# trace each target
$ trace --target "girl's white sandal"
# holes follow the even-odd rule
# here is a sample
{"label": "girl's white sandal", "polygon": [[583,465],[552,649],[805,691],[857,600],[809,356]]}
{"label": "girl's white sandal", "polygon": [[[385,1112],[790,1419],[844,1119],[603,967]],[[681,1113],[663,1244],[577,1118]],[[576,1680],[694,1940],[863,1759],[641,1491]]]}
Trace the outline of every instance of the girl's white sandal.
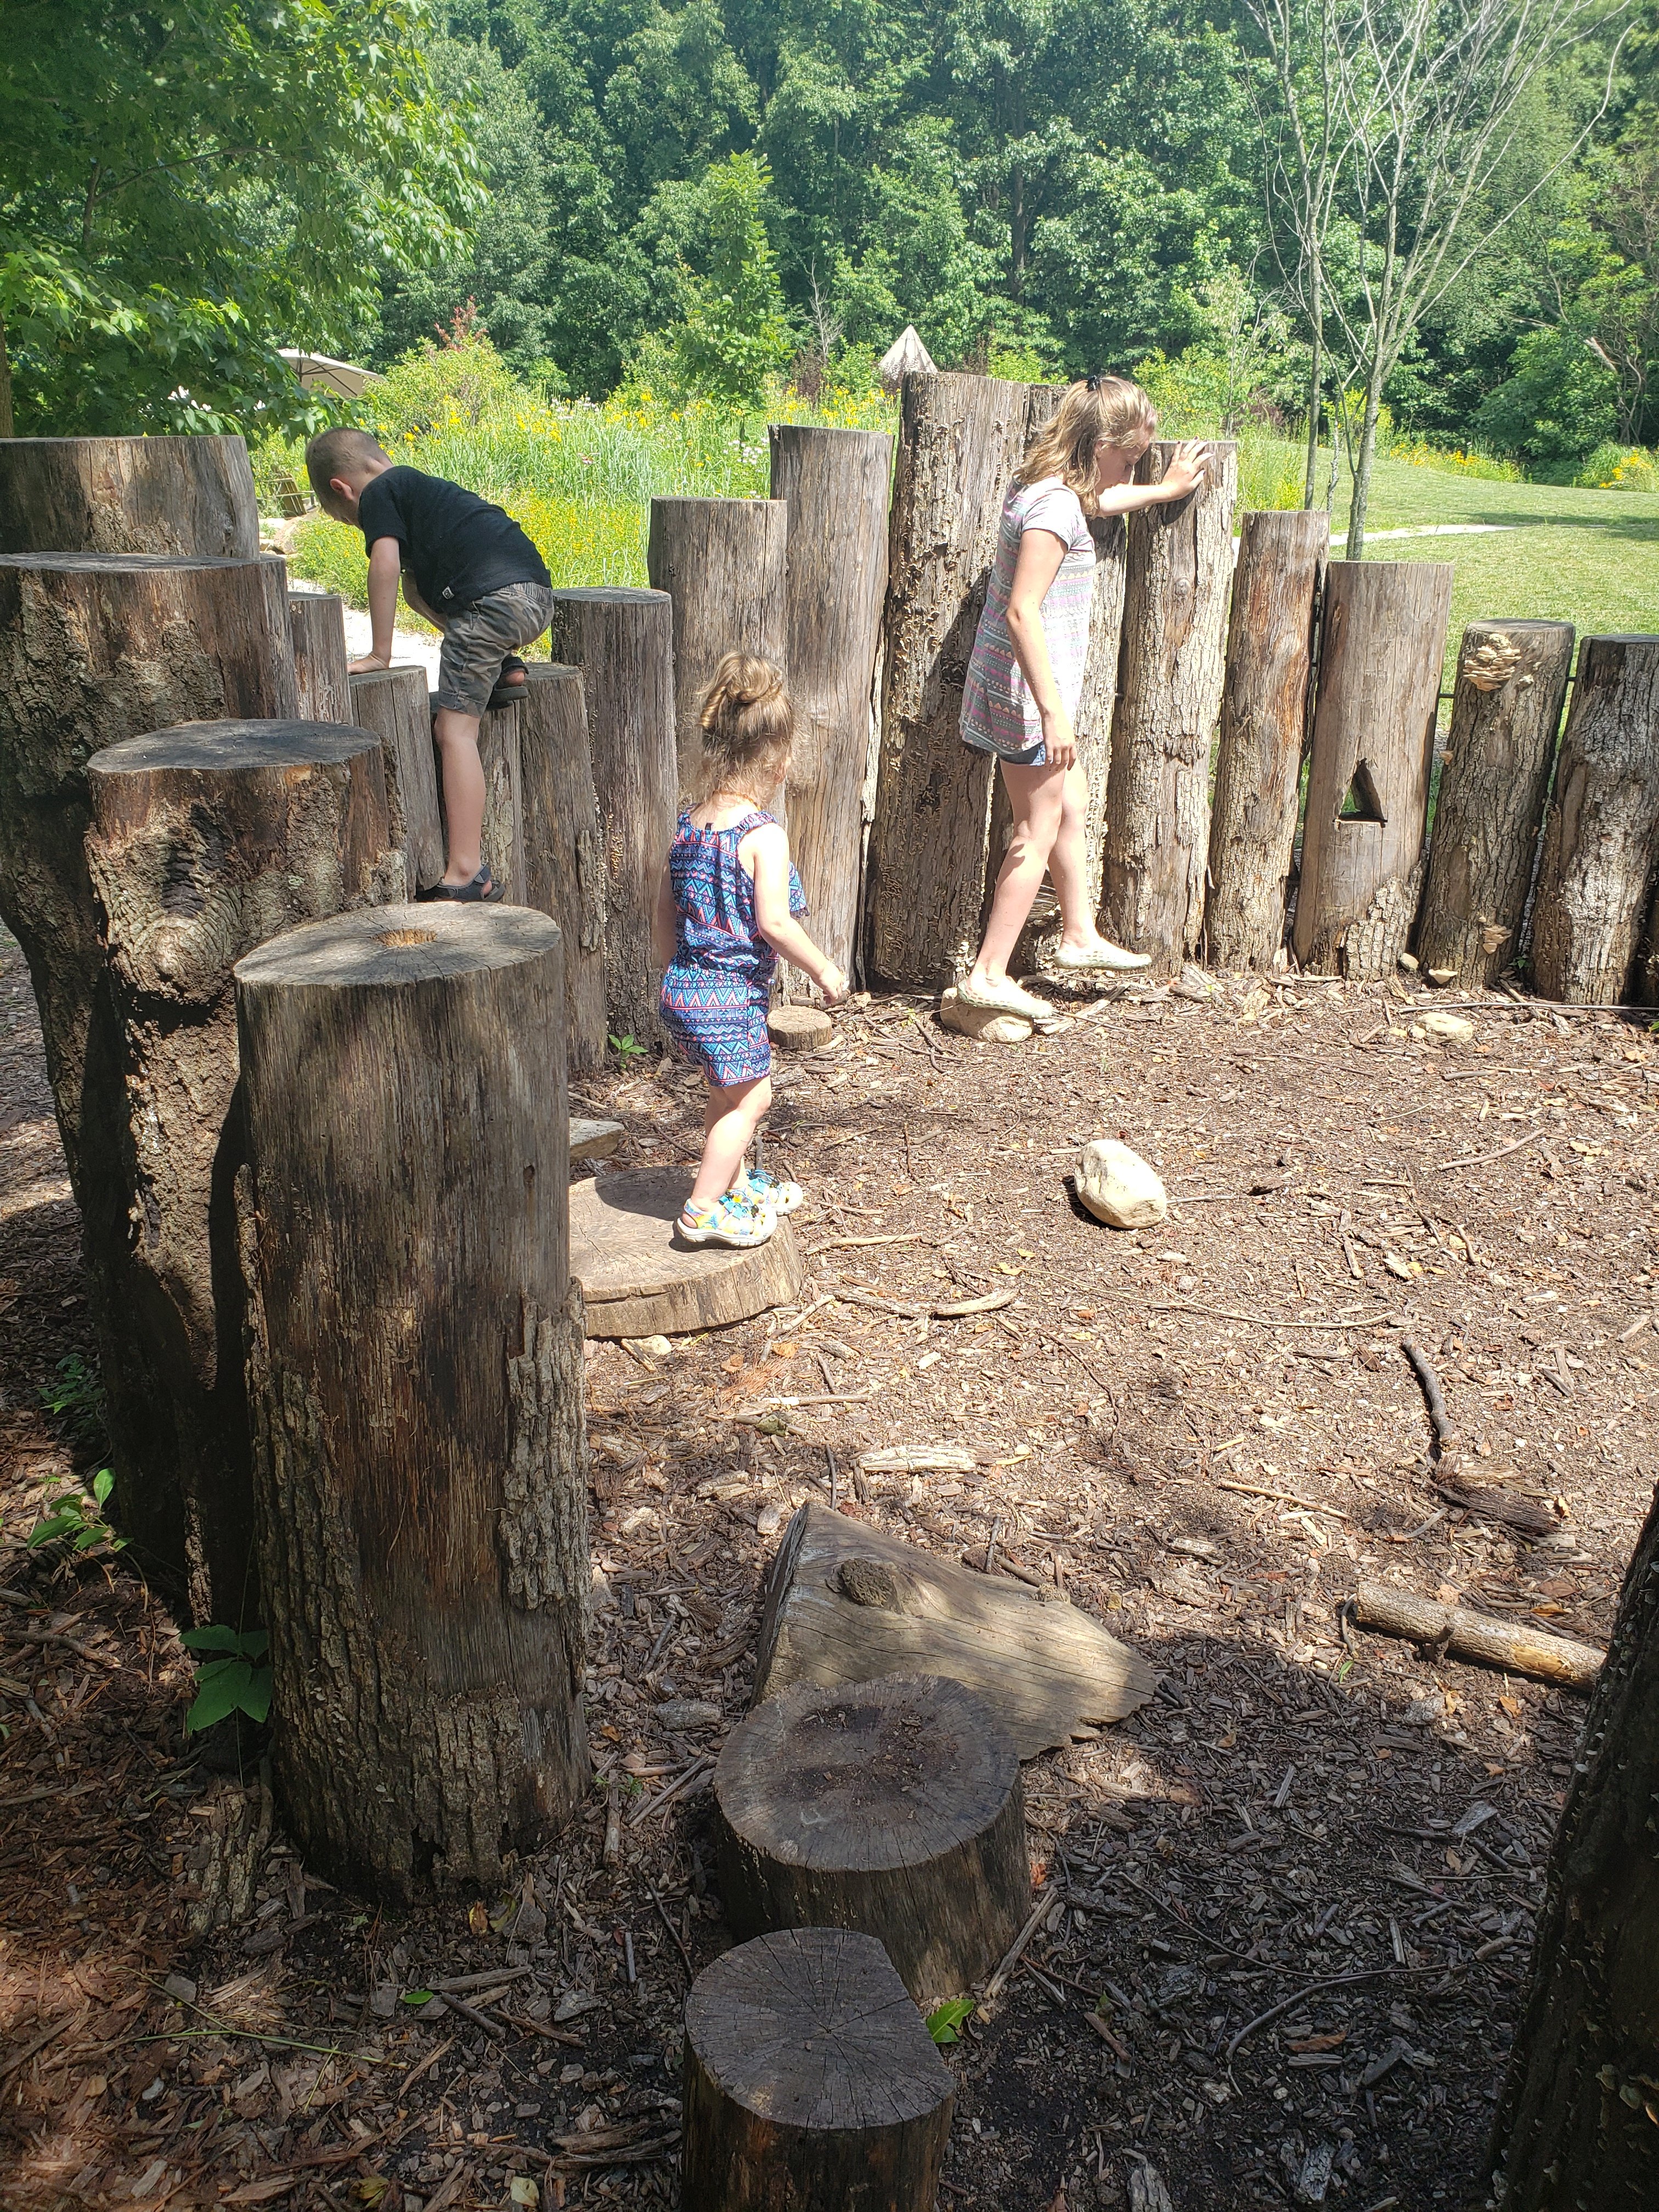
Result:
{"label": "girl's white sandal", "polygon": [[1092,946],[1077,949],[1059,945],[1052,955],[1052,966],[1061,972],[1131,972],[1148,968],[1152,963],[1151,955],[1129,951],[1101,937]]}
{"label": "girl's white sandal", "polygon": [[958,1002],[984,1011],[1006,1012],[1031,1022],[1054,1018],[1055,1007],[1048,1001],[1031,994],[1006,976],[994,983],[976,983],[970,974],[957,982],[957,990]]}

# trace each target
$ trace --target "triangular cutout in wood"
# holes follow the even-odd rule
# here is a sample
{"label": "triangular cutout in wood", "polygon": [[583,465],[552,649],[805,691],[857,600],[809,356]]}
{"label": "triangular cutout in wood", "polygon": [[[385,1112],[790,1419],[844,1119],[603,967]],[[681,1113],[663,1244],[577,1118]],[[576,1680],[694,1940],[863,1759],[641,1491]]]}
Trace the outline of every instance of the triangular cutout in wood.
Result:
{"label": "triangular cutout in wood", "polygon": [[1368,762],[1362,758],[1356,764],[1352,778],[1339,812],[1339,820],[1385,823],[1387,819]]}

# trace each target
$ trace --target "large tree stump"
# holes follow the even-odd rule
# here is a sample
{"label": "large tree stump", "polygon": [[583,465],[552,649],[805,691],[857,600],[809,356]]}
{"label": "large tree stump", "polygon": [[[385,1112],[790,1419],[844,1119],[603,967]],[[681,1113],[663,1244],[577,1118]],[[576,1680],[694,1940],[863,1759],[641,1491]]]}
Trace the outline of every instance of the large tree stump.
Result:
{"label": "large tree stump", "polygon": [[703,757],[699,711],[719,661],[734,648],[764,658],[787,672],[788,619],[785,583],[788,508],[779,499],[657,497],[651,500],[647,561],[648,581],[672,602],[678,789],[683,798],[696,794]]}
{"label": "large tree stump", "polygon": [[764,1936],[726,1953],[700,1974],[686,2001],[682,2203],[686,2212],[933,2212],[953,2109],[954,2081],[879,1942],[845,1929],[797,1929]]}
{"label": "large tree stump", "polygon": [[275,1767],[289,1829],[324,1868],[398,1895],[422,1881],[498,1883],[506,1853],[530,1849],[578,1803],[589,1776],[579,1698],[588,1589],[580,1298],[568,1279],[562,979],[557,927],[529,909],[434,905],[371,908],[288,933],[245,957],[235,972],[250,1163],[238,1183],[251,1310],[249,1376],[260,1561],[274,1668]]}
{"label": "large tree stump", "polygon": [[240,434],[10,439],[0,441],[0,554],[76,551],[253,559],[260,552],[258,506],[246,445]]}
{"label": "large tree stump", "polygon": [[122,1089],[121,1181],[128,1197],[128,1262],[123,1272],[119,1326],[165,1388],[141,1453],[130,1435],[118,1459],[119,1520],[147,1559],[185,1562],[191,1611],[197,1620],[255,1620],[241,1291],[231,1189],[242,1153],[232,967],[236,959],[281,930],[374,896],[388,858],[386,796],[379,748],[368,732],[313,722],[226,721],[191,723],[110,745],[88,764],[92,823],[85,850],[106,946]]}
{"label": "large tree stump", "polygon": [[337,594],[291,592],[289,596],[289,618],[295,659],[297,710],[302,720],[349,725],[352,714],[343,602]]}
{"label": "large tree stump", "polygon": [[[478,739],[480,763],[484,776],[485,797],[481,848],[507,904],[526,904],[526,864],[522,823],[521,751],[519,706],[513,704],[486,711],[481,719]],[[441,832],[447,845],[447,821],[442,797],[441,757],[434,742],[432,746],[438,789]]]}
{"label": "large tree stump", "polygon": [[887,434],[800,425],[773,425],[770,430],[772,495],[788,509],[787,580],[788,675],[797,723],[787,796],[791,847],[807,897],[815,939],[846,973],[852,974],[858,939],[858,908],[863,858],[864,791],[874,760],[874,690],[888,564],[888,520],[893,441]]}
{"label": "large tree stump", "polygon": [[607,1018],[611,1032],[647,1045],[661,1041],[659,1002],[660,972],[651,939],[657,892],[677,822],[672,610],[663,592],[598,587],[556,591],[550,633],[552,658],[582,669],[594,781],[599,802],[605,866],[605,959]]}
{"label": "large tree stump", "polygon": [[372,731],[381,741],[393,845],[404,854],[410,895],[432,888],[445,874],[446,860],[426,670],[414,663],[349,676],[350,721]]}
{"label": "large tree stump", "polygon": [[1030,1909],[1030,1885],[1019,1767],[1012,1741],[987,1706],[960,1683],[933,1676],[893,1675],[831,1690],[801,1683],[758,1707],[727,1737],[714,1774],[722,1901],[738,1939],[784,1927],[848,1927],[878,1937],[911,1995],[921,2002],[958,1994],[986,1978],[1006,1953]]}
{"label": "large tree stump", "polygon": [[1580,646],[1577,680],[1559,754],[1540,869],[1533,924],[1532,969],[1538,988],[1547,997],[1577,1003],[1616,1001],[1626,995],[1649,902],[1659,829],[1659,635],[1587,636]]}
{"label": "large tree stump", "polygon": [[1284,943],[1286,895],[1300,801],[1300,770],[1307,720],[1314,626],[1328,549],[1328,518],[1318,511],[1252,513],[1243,516],[1232,592],[1209,850],[1209,888],[1205,914],[1206,950],[1211,962],[1225,968],[1270,969]]}
{"label": "large tree stump", "polygon": [[799,1295],[805,1275],[799,1245],[787,1218],[763,1245],[746,1249],[686,1246],[675,1237],[674,1225],[692,1184],[690,1170],[641,1168],[593,1178],[574,1186],[570,1194],[571,1273],[583,1285],[587,1335],[610,1339],[684,1334],[723,1326],[786,1304]]}
{"label": "large tree stump", "polygon": [[1525,1997],[1497,2112],[1488,2169],[1496,2167],[1494,2197],[1504,2212],[1635,2211],[1659,2202],[1659,2012],[1654,2000],[1654,1930],[1659,1927],[1659,1860],[1653,1837],[1654,1803],[1659,1799],[1659,1495],[1655,1496],[1624,1582],[1607,1661],[1591,1696],[1571,1784],[1551,1852]]}
{"label": "large tree stump", "polygon": [[[1176,970],[1197,951],[1202,923],[1209,831],[1209,763],[1223,687],[1227,601],[1232,571],[1231,517],[1237,493],[1237,447],[1216,442],[1205,483],[1185,498],[1141,511],[1129,517],[1121,653],[1121,695],[1113,730],[1103,865],[1103,921],[1109,933],[1127,947],[1152,954],[1155,973]],[[1160,482],[1177,448],[1170,442],[1154,442],[1137,466],[1135,482]]]}
{"label": "large tree stump", "polygon": [[520,757],[521,834],[524,854],[523,902],[550,915],[561,926],[565,972],[568,1066],[574,1075],[601,1066],[606,1046],[605,963],[605,890],[604,856],[580,669],[536,662],[529,665],[524,694],[518,706]]}
{"label": "large tree stump", "polygon": [[1462,636],[1449,737],[1441,774],[1416,950],[1423,968],[1455,970],[1462,988],[1484,989],[1514,959],[1547,802],[1561,713],[1572,661],[1574,626],[1564,622],[1474,623]]}
{"label": "large tree stump", "polygon": [[1293,939],[1296,957],[1308,970],[1372,978],[1390,975],[1408,944],[1424,879],[1423,850],[1434,737],[1453,576],[1450,564],[1341,561],[1328,565],[1320,666]]}

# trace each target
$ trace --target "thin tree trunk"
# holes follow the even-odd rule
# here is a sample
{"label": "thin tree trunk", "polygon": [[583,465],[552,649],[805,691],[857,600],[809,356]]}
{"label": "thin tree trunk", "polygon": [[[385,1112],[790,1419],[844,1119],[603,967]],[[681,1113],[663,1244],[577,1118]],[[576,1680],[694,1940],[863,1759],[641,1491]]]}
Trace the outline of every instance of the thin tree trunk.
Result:
{"label": "thin tree trunk", "polygon": [[7,341],[6,327],[3,314],[0,314],[0,439],[12,439],[15,435],[12,374]]}
{"label": "thin tree trunk", "polygon": [[1345,550],[1346,560],[1353,562],[1364,558],[1364,535],[1382,379],[1381,358],[1374,358],[1368,374],[1362,428],[1354,474],[1348,533]]}
{"label": "thin tree trunk", "polygon": [[260,553],[258,505],[245,441],[239,434],[26,439],[0,445],[0,553],[76,551],[253,559]]}
{"label": "thin tree trunk", "polygon": [[652,500],[647,570],[652,588],[666,592],[672,603],[677,765],[679,794],[688,799],[698,790],[702,765],[701,707],[718,664],[726,653],[736,649],[770,661],[787,676],[788,617],[785,583],[789,508],[781,499],[657,498]]}
{"label": "thin tree trunk", "polygon": [[1304,511],[1312,510],[1316,503],[1322,367],[1322,289],[1316,268],[1313,278],[1313,302],[1310,315],[1311,336],[1309,385],[1309,416],[1304,501]]}

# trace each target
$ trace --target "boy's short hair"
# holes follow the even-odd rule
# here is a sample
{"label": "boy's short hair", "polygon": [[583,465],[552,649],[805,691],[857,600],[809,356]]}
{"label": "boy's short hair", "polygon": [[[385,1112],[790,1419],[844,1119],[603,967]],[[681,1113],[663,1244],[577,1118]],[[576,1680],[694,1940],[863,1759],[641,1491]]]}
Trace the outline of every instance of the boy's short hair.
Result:
{"label": "boy's short hair", "polygon": [[326,498],[331,481],[337,477],[347,477],[363,464],[375,459],[391,461],[373,434],[356,428],[341,427],[325,431],[309,441],[306,451],[306,468],[313,493],[320,499]]}

